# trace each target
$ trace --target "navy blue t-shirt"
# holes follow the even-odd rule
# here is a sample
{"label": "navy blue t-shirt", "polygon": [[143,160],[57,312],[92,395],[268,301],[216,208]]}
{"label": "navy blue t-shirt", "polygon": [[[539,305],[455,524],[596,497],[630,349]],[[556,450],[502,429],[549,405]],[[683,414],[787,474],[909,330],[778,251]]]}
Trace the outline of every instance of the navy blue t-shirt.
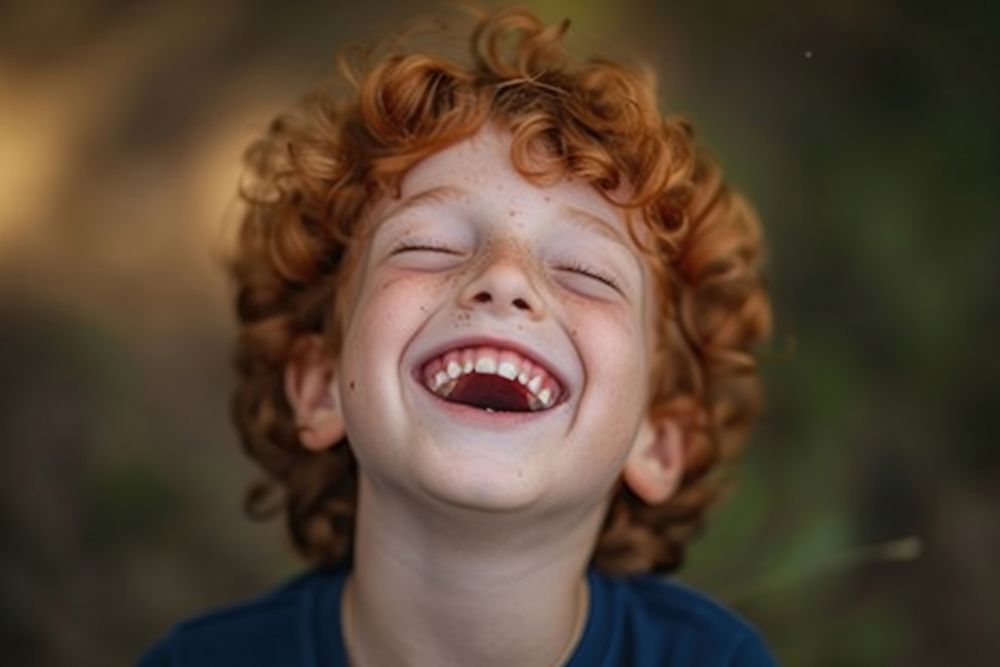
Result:
{"label": "navy blue t-shirt", "polygon": [[[592,570],[587,574],[591,593],[590,611],[584,631],[567,667],[773,667],[776,663],[755,629],[735,614],[693,590],[653,576],[618,577]],[[142,657],[138,667],[335,667],[348,665],[342,637],[339,614],[345,571],[317,570],[305,573],[260,598],[181,623]]]}

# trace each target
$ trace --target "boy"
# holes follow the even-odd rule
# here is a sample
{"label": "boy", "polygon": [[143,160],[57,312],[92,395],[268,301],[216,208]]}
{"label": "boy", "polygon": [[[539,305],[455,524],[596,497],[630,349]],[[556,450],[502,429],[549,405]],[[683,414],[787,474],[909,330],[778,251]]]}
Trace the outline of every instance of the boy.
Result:
{"label": "boy", "polygon": [[716,467],[734,453],[756,413],[760,395],[751,348],[768,334],[770,309],[758,275],[761,240],[755,217],[695,145],[686,122],[659,115],[650,82],[607,62],[575,63],[560,48],[566,25],[545,26],[525,11],[504,11],[483,19],[472,34],[473,62],[467,68],[432,55],[392,53],[349,75],[357,93],[337,103],[314,97],[299,116],[279,120],[248,155],[256,179],[244,193],[248,205],[234,262],[241,327],[234,413],[246,450],[266,469],[274,485],[251,488],[248,505],[264,515],[277,488],[295,547],[318,567],[264,597],[181,625],[145,655],[141,665],[770,665],[774,662],[753,628],[698,594],[644,573],[673,570],[717,487]]}

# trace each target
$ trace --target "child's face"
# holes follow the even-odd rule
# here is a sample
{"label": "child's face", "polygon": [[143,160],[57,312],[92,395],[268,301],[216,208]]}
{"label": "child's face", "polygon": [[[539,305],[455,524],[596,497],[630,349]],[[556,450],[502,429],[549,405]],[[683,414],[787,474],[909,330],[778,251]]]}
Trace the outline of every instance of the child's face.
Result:
{"label": "child's face", "polygon": [[[586,184],[565,181],[541,188],[522,178],[509,163],[510,135],[489,125],[472,138],[436,154],[415,166],[403,180],[401,199],[378,202],[367,221],[373,230],[361,261],[353,309],[349,316],[335,384],[349,438],[364,475],[376,484],[415,498],[432,498],[452,505],[491,510],[590,508],[604,502],[636,440],[648,403],[648,371],[653,345],[652,313],[656,311],[650,271],[628,236],[623,212]],[[504,340],[548,367],[551,408],[530,412],[496,413],[444,401],[425,386],[426,363],[449,350],[470,348],[475,337],[490,337],[504,362]],[[577,270],[579,264],[613,279],[617,289]],[[435,248],[398,251],[402,243]]]}

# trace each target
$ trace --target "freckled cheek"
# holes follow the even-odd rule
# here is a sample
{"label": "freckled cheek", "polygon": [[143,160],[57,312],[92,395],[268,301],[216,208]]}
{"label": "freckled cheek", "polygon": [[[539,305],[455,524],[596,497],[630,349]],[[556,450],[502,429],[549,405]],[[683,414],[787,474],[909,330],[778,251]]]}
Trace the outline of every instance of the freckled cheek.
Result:
{"label": "freckled cheek", "polygon": [[619,312],[610,312],[602,317],[591,317],[577,320],[570,326],[570,331],[583,355],[588,368],[589,380],[601,386],[602,393],[607,393],[616,403],[632,403],[635,399],[635,391],[641,387],[640,379],[645,378],[644,367],[643,337],[637,335],[638,324]]}
{"label": "freckled cheek", "polygon": [[348,398],[362,411],[368,410],[387,388],[386,381],[393,376],[408,342],[419,325],[418,317],[426,317],[420,310],[413,291],[408,289],[404,281],[383,280],[367,283],[360,294],[358,303],[349,326],[342,363],[346,378],[356,380],[356,387]]}
{"label": "freckled cheek", "polygon": [[370,341],[373,337],[384,340],[387,334],[407,334],[406,329],[416,326],[424,319],[434,306],[434,300],[441,298],[443,279],[397,273],[386,273],[373,277],[362,291],[353,328],[355,335]]}

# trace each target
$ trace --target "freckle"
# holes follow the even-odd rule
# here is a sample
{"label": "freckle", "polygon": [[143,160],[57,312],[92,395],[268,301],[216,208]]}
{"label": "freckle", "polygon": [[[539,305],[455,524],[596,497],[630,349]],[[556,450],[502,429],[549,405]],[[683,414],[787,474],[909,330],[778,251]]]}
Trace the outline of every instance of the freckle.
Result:
{"label": "freckle", "polygon": [[512,217],[516,217],[516,211],[512,209],[509,212],[509,216]]}

